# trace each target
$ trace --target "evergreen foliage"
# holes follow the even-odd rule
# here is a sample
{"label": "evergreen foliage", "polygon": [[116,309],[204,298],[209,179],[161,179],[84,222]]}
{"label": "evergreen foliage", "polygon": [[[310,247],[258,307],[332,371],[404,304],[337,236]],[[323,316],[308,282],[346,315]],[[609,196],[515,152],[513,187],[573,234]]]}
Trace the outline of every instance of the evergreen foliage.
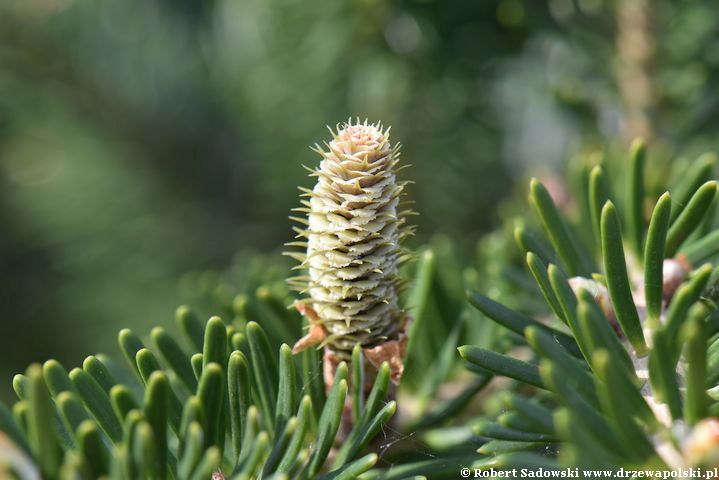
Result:
{"label": "evergreen foliage", "polygon": [[[491,440],[480,448],[480,452],[493,457],[475,461],[475,468],[527,465],[668,469],[715,465],[718,443],[706,433],[715,425],[719,405],[715,393],[717,367],[713,354],[719,340],[716,303],[717,255],[715,204],[714,157],[700,157],[688,171],[669,176],[671,183],[650,174],[658,166],[648,158],[642,142],[635,142],[628,158],[582,163],[563,185],[576,193],[571,202],[558,205],[541,182],[532,179],[529,198],[539,216],[534,229],[523,222],[514,232],[520,250],[526,257],[527,275],[535,281],[516,288],[529,288],[527,295],[541,296],[545,301],[544,309],[529,301],[523,307],[509,308],[481,293],[472,293],[469,301],[487,317],[516,333],[516,348],[503,354],[468,344],[458,349],[471,368],[496,373],[531,387],[504,396],[505,411],[495,419],[475,426],[478,434]],[[624,184],[607,180],[625,175]],[[513,355],[523,351],[523,361]]]}
{"label": "evergreen foliage", "polygon": [[[224,273],[190,282],[199,310],[222,313],[202,323],[188,306],[177,309],[177,334],[158,326],[144,340],[126,328],[117,336],[124,362],[100,354],[87,357],[82,366],[68,371],[57,360],[33,365],[12,381],[18,400],[12,407],[0,406],[0,465],[3,473],[18,478],[128,479],[143,478],[340,478],[351,479],[456,478],[460,468],[671,468],[714,465],[718,446],[713,433],[719,406],[717,283],[714,157],[704,156],[682,175],[650,175],[657,166],[642,144],[636,142],[627,158],[579,158],[561,185],[573,194],[562,197],[536,179],[529,184],[529,198],[536,214],[488,236],[481,244],[478,268],[457,262],[450,240],[436,237],[404,270],[412,285],[400,301],[413,316],[402,384],[394,388],[386,362],[364,391],[363,351],[355,347],[350,360],[336,368],[333,385],[326,389],[320,352],[311,348],[294,357],[288,344],[300,337],[303,321],[295,310],[285,308],[293,301],[281,277],[286,268],[258,257],[242,258]],[[521,256],[527,265],[523,272],[515,267]],[[519,248],[506,249],[510,236]]]}

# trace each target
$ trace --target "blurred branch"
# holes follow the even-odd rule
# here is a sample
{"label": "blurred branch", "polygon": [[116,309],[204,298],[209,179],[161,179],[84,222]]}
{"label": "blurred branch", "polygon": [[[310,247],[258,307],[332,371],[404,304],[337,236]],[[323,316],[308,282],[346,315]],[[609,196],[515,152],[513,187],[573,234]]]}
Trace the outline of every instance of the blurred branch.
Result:
{"label": "blurred branch", "polygon": [[617,2],[617,23],[616,44],[618,51],[618,70],[617,79],[620,97],[624,108],[624,120],[623,137],[627,142],[634,138],[641,137],[649,141],[654,137],[655,133],[652,116],[656,101],[656,88],[653,81],[656,46],[653,29],[653,21],[649,0],[626,0]]}

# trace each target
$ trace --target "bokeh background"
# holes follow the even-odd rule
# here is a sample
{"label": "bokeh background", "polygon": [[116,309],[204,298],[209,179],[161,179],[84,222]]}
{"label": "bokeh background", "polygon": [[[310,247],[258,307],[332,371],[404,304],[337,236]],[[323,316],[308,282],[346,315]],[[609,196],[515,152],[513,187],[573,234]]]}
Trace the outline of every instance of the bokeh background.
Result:
{"label": "bokeh background", "polygon": [[[411,169],[405,170],[418,213],[419,243],[440,232],[453,238],[468,251],[498,219],[498,204],[529,174],[559,168],[570,154],[620,146],[638,134],[648,139],[656,152],[672,157],[715,148],[719,124],[719,6],[714,2],[628,0],[415,0],[5,0],[0,3],[0,378],[7,379],[30,362],[52,357],[72,366],[95,351],[114,351],[116,330],[126,325],[144,333],[151,325],[171,323],[175,305],[189,300],[186,285],[209,280],[201,272],[258,267],[257,257],[281,263],[281,245],[292,238],[288,213],[297,203],[297,185],[312,185],[301,165],[315,166],[319,159],[307,147],[328,137],[325,127],[355,116],[389,124]],[[0,385],[0,399],[10,394],[9,380]]]}

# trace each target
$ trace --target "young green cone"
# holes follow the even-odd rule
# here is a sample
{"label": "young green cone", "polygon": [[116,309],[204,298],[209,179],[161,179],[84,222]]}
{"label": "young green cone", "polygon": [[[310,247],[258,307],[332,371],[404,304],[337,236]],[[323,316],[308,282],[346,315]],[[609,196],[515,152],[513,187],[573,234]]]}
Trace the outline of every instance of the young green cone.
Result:
{"label": "young green cone", "polygon": [[305,247],[307,252],[290,254],[302,262],[301,267],[307,270],[307,275],[290,280],[302,292],[309,293],[309,298],[297,302],[296,307],[309,319],[311,331],[294,346],[295,353],[317,344],[325,347],[326,380],[332,367],[342,360],[348,360],[355,345],[360,344],[367,359],[377,367],[384,361],[390,362],[393,381],[398,382],[403,372],[402,359],[407,338],[405,334],[408,317],[398,304],[398,292],[401,286],[398,268],[404,256],[400,246],[402,239],[413,231],[405,225],[405,212],[398,211],[404,184],[397,181],[396,174],[400,148],[389,143],[389,130],[379,125],[349,122],[337,128],[326,150],[316,145],[314,150],[323,157],[319,167],[311,173],[319,179],[313,190],[304,190],[303,208],[296,209],[307,214],[307,218],[296,218],[306,229],[297,229],[298,236],[307,240],[290,245]]}

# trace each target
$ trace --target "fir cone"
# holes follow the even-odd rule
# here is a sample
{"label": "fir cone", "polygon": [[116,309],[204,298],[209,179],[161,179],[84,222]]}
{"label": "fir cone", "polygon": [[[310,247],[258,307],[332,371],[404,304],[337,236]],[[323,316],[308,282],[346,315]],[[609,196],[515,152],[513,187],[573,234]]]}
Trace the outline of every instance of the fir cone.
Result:
{"label": "fir cone", "polygon": [[407,256],[400,246],[402,239],[413,232],[411,228],[405,226],[407,212],[399,211],[400,201],[405,183],[398,183],[396,176],[400,145],[392,146],[389,141],[389,130],[367,122],[352,124],[351,120],[333,132],[333,139],[325,144],[327,151],[316,144],[314,150],[323,157],[318,168],[310,174],[319,178],[313,190],[301,189],[309,200],[302,200],[303,207],[295,210],[306,213],[307,218],[293,218],[304,225],[304,229],[296,229],[299,238],[307,240],[288,244],[306,248],[306,252],[289,254],[302,262],[299,268],[307,270],[307,275],[289,280],[295,287],[310,297],[297,302],[295,307],[309,319],[311,331],[294,346],[295,353],[314,345],[325,346],[325,368],[329,370],[340,361],[349,359],[356,344],[360,344],[367,359],[375,366],[389,360],[394,382],[398,382],[403,370],[401,359],[406,341],[407,314],[399,307],[398,295],[403,283],[398,274],[399,265]]}

